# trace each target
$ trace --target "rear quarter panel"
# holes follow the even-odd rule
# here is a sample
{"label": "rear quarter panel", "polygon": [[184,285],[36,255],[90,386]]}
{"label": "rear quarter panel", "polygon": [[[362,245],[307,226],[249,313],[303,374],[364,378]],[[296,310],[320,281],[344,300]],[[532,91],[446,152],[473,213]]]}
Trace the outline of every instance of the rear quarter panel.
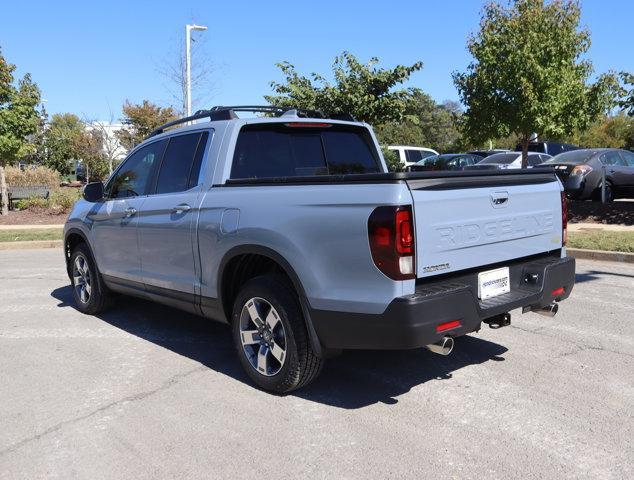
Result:
{"label": "rear quarter panel", "polygon": [[404,282],[393,281],[380,272],[373,263],[368,245],[367,219],[376,206],[411,204],[411,195],[405,183],[385,184],[344,184],[264,186],[215,186],[208,191],[200,206],[198,236],[202,275],[201,293],[204,297],[219,298],[218,270],[223,259],[232,248],[243,245],[254,245],[269,248],[283,257],[298,276],[311,307],[317,309],[370,313],[382,313],[394,297],[414,292],[414,281]]}

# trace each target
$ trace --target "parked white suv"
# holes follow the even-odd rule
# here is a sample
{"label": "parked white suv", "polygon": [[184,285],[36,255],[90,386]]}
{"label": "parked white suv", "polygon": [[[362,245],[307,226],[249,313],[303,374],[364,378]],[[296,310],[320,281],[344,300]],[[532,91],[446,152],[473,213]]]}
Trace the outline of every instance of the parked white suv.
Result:
{"label": "parked white suv", "polygon": [[409,166],[414,164],[418,162],[423,159],[433,155],[438,155],[438,152],[432,149],[420,147],[408,146],[388,146],[388,150],[394,151],[398,153],[400,162],[405,166]]}

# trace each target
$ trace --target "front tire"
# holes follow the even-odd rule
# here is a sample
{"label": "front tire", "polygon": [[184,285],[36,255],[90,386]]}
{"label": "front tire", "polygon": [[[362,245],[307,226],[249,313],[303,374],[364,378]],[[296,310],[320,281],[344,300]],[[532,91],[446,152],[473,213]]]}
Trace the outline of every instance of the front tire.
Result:
{"label": "front tire", "polygon": [[75,247],[71,253],[70,261],[71,281],[73,289],[73,296],[77,309],[83,313],[93,315],[99,314],[107,309],[110,304],[111,297],[111,293],[104,284],[93,258],[86,244],[80,243]]}
{"label": "front tire", "polygon": [[232,314],[232,329],[234,342],[240,362],[248,375],[259,388],[277,393],[285,393],[302,387],[310,383],[319,375],[323,365],[323,360],[317,357],[311,346],[305,322],[296,293],[280,277],[272,275],[264,275],[248,281],[241,290],[234,303]]}

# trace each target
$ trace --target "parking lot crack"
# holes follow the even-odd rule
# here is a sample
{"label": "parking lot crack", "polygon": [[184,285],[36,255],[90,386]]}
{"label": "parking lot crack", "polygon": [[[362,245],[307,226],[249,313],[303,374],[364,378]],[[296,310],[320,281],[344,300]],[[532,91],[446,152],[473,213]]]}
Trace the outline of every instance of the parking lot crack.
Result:
{"label": "parking lot crack", "polygon": [[209,369],[205,366],[200,366],[188,371],[174,375],[168,379],[156,388],[125,397],[102,406],[90,412],[68,420],[65,420],[37,434],[21,440],[0,451],[0,458],[17,450],[23,446],[56,432],[65,427],[85,420],[119,405],[140,401],[170,388],[186,377],[201,371]]}

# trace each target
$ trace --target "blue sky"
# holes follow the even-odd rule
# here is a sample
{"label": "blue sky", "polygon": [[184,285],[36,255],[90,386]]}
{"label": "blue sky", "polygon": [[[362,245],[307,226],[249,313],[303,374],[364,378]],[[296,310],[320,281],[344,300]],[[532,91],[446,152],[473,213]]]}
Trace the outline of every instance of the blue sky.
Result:
{"label": "blue sky", "polygon": [[[424,69],[411,77],[410,85],[420,87],[439,101],[458,98],[450,76],[452,71],[465,69],[470,59],[465,47],[467,35],[477,29],[482,2],[478,0],[410,1],[405,2],[339,1],[321,0],[316,2],[292,1],[265,2],[171,1],[43,2],[6,0],[0,18],[0,46],[6,59],[18,66],[18,75],[29,71],[41,88],[48,112],[72,112],[93,119],[108,119],[110,110],[119,118],[123,99],[139,102],[145,98],[166,105],[171,99],[165,80],[157,72],[158,67],[177,51],[178,42],[183,42],[184,24],[193,22],[209,26],[201,52],[215,65],[215,84],[209,104],[261,104],[264,94],[270,93],[269,81],[282,79],[274,63],[288,59],[303,73],[316,72],[329,73],[334,56],[347,49],[363,60],[378,56],[385,67],[424,61]],[[634,39],[631,20],[634,16],[634,0],[584,0],[582,4],[583,22],[592,32],[592,45],[589,55],[598,74],[611,69],[634,71]]]}

